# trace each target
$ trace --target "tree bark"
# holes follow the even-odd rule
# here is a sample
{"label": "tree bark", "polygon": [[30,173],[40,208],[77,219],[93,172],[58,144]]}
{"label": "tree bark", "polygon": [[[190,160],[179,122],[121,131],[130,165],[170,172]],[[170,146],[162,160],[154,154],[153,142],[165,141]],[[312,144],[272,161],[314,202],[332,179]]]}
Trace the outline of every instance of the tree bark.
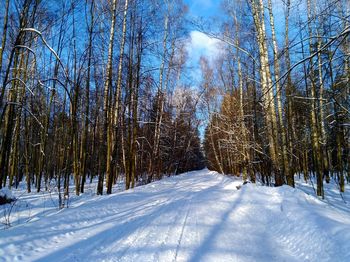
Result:
{"label": "tree bark", "polygon": [[[109,177],[111,172],[110,168],[111,162],[112,146],[110,134],[109,134],[111,122],[110,113],[110,90],[112,86],[112,66],[113,52],[115,31],[116,15],[116,11],[118,2],[117,0],[113,0],[112,5],[112,13],[110,33],[107,64],[106,67],[106,77],[104,85],[104,91],[103,114],[103,132],[101,132],[102,136],[100,141],[105,145],[101,151],[103,153],[106,155],[105,161],[105,165],[100,170],[97,190],[97,194],[102,195],[103,193],[104,172],[106,173],[106,177]],[[103,162],[102,158],[104,157],[102,153],[101,157],[101,161]]]}
{"label": "tree bark", "polygon": [[[128,10],[128,0],[125,0],[123,17],[122,36],[119,57],[118,74],[115,95],[115,103],[112,114],[112,121],[109,126],[109,130],[107,140],[108,146],[112,150],[106,155],[111,157],[113,150],[112,146],[115,148],[117,145],[118,128],[118,124],[120,104],[121,91],[122,73],[123,61],[124,51],[126,36],[127,16]],[[107,180],[106,182],[107,186],[107,194],[112,194],[113,176],[114,172],[111,172],[111,166],[110,168],[111,163],[110,159],[107,160],[108,172],[106,172]],[[114,133],[115,137],[113,142],[113,127],[115,128]]]}
{"label": "tree bark", "polygon": [[[310,75],[311,88],[310,92],[311,102],[311,135],[313,154],[314,161],[315,165],[317,180],[317,195],[324,198],[323,184],[323,177],[322,173],[321,168],[322,163],[321,156],[322,155],[319,143],[319,133],[317,121],[317,96],[315,80],[314,75],[314,71],[313,60],[314,59],[310,58],[310,71],[309,75]],[[308,20],[309,44],[310,53],[313,49],[313,43],[312,39],[313,33],[311,27],[311,0],[307,0]]]}
{"label": "tree bark", "polygon": [[257,32],[257,39],[259,47],[260,59],[260,72],[262,92],[262,97],[264,109],[264,114],[266,126],[269,145],[268,144],[269,152],[269,156],[271,160],[272,169],[274,173],[275,177],[275,185],[279,186],[283,184],[283,178],[281,175],[279,163],[277,155],[277,148],[278,150],[277,141],[277,123],[272,84],[270,71],[269,67],[269,63],[267,46],[266,39],[267,39],[265,27],[263,1],[261,0],[257,2],[254,0],[250,0],[253,12],[253,17],[255,25]]}
{"label": "tree bark", "polygon": [[10,0],[6,0],[5,7],[5,13],[4,20],[3,33],[1,45],[0,50],[0,74],[2,73],[2,69],[3,55],[4,50],[6,46],[7,33],[8,23],[9,6]]}
{"label": "tree bark", "polygon": [[272,36],[273,49],[274,59],[274,71],[276,87],[276,91],[277,109],[279,121],[279,129],[281,133],[282,147],[282,159],[284,175],[287,179],[287,184],[294,187],[294,179],[293,175],[290,171],[288,158],[287,147],[286,130],[283,119],[282,96],[282,87],[280,83],[280,66],[278,58],[278,52],[277,41],[275,31],[274,19],[272,7],[272,1],[268,0],[268,7],[270,19],[270,24]]}
{"label": "tree bark", "polygon": [[88,29],[89,34],[88,47],[88,55],[87,74],[85,92],[85,113],[83,132],[81,140],[80,157],[80,169],[79,171],[81,179],[81,185],[80,192],[84,194],[84,186],[86,179],[86,164],[88,151],[87,144],[88,132],[89,122],[90,88],[91,71],[92,51],[92,39],[93,35],[94,17],[94,0],[91,0],[90,7],[90,18],[91,20]]}
{"label": "tree bark", "polygon": [[162,61],[160,67],[158,87],[157,96],[157,105],[156,120],[154,133],[152,153],[149,170],[149,182],[152,181],[154,173],[154,166],[159,165],[159,161],[158,157],[159,153],[159,148],[161,128],[163,115],[164,105],[163,82],[163,77],[166,55],[167,45],[167,41],[169,33],[169,16],[168,11],[165,15],[164,22],[163,48]]}

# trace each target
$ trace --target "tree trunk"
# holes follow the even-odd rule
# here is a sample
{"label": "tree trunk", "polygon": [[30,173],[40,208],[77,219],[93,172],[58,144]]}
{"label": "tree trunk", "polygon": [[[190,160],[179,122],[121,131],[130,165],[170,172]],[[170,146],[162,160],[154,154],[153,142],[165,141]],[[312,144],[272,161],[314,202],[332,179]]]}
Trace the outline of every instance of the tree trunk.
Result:
{"label": "tree trunk", "polygon": [[159,161],[158,157],[159,153],[159,148],[161,128],[162,122],[164,105],[163,82],[163,77],[166,55],[167,45],[167,41],[169,33],[169,15],[167,12],[164,19],[164,26],[163,47],[163,51],[162,60],[160,68],[159,77],[157,97],[157,108],[155,128],[153,142],[153,147],[152,154],[149,171],[150,178],[152,181],[154,170],[154,165],[159,165]]}
{"label": "tree trunk", "polygon": [[278,58],[278,52],[277,41],[275,33],[275,29],[273,12],[272,7],[272,1],[268,0],[268,7],[270,19],[270,24],[272,36],[273,49],[274,59],[274,71],[276,87],[276,91],[277,107],[279,122],[279,129],[281,133],[282,143],[282,159],[284,175],[287,179],[287,184],[294,187],[294,179],[293,175],[290,171],[287,150],[287,145],[286,132],[284,123],[283,119],[282,106],[282,87],[280,83],[280,66]]}
{"label": "tree trunk", "polygon": [[317,44],[318,58],[318,65],[319,91],[319,111],[320,133],[320,141],[322,145],[322,150],[321,151],[322,155],[323,171],[323,175],[326,179],[327,184],[328,183],[330,182],[329,169],[328,155],[327,140],[327,136],[325,128],[325,124],[324,107],[325,107],[323,99],[324,87],[323,76],[322,63],[321,48],[322,44],[321,37],[318,32],[317,38],[318,38]]}
{"label": "tree trunk", "polygon": [[89,121],[90,87],[90,83],[92,52],[92,41],[94,21],[94,1],[91,1],[90,8],[90,19],[91,19],[88,31],[89,31],[88,52],[88,56],[87,75],[85,91],[85,115],[83,131],[81,142],[80,155],[80,171],[79,169],[81,180],[81,185],[80,192],[84,194],[84,186],[86,179],[86,172],[87,150],[88,152],[87,143],[88,131]]}
{"label": "tree trunk", "polygon": [[97,194],[102,195],[103,191],[104,172],[106,173],[106,177],[110,177],[111,154],[112,152],[111,147],[112,145],[110,140],[111,138],[109,133],[110,129],[111,122],[110,115],[110,90],[112,86],[112,66],[113,52],[115,31],[116,13],[117,6],[118,0],[113,0],[112,5],[112,13],[110,33],[109,44],[107,65],[106,68],[106,79],[104,85],[104,91],[103,114],[103,132],[101,132],[102,136],[101,141],[105,146],[103,147],[100,161],[103,161],[104,154],[106,155],[104,167],[101,168],[99,175],[98,185],[97,190]]}
{"label": "tree trunk", "polygon": [[[285,4],[286,4],[285,25],[285,58],[286,68],[288,73],[287,75],[286,92],[287,114],[287,124],[288,132],[286,132],[286,138],[288,142],[289,149],[293,155],[293,144],[296,140],[295,121],[295,117],[293,113],[293,105],[291,95],[292,84],[291,75],[290,70],[291,72],[291,66],[289,48],[290,50],[289,43],[289,28],[290,6],[290,0],[287,0]],[[295,164],[292,156],[289,162],[289,175],[287,172],[287,184],[294,184],[294,170],[293,165]]]}
{"label": "tree trunk", "polygon": [[[118,74],[115,95],[115,104],[111,114],[111,122],[109,126],[109,130],[107,139],[108,147],[110,150],[107,156],[111,158],[113,149],[117,147],[118,128],[118,124],[120,104],[121,91],[122,73],[123,61],[124,51],[126,36],[127,16],[128,10],[128,0],[125,0],[123,17],[122,36],[119,57]],[[106,179],[107,189],[107,194],[112,194],[112,189],[114,174],[111,170],[110,165],[111,163],[110,158],[107,162],[107,166],[109,166],[108,172],[106,172],[107,180]],[[115,137],[113,138],[113,132]],[[113,131],[113,126],[115,130]]]}
{"label": "tree trunk", "polygon": [[10,0],[6,0],[5,9],[5,14],[4,21],[3,32],[1,45],[0,50],[0,74],[2,74],[2,70],[3,54],[6,44],[7,34],[8,22],[9,6]]}
{"label": "tree trunk", "polygon": [[267,38],[265,29],[264,12],[263,1],[259,0],[259,4],[254,1],[251,1],[253,12],[253,17],[255,25],[257,32],[257,39],[259,47],[260,59],[260,72],[262,92],[262,96],[266,126],[269,145],[269,156],[271,160],[272,169],[274,173],[275,177],[275,185],[279,186],[283,184],[283,178],[281,175],[277,153],[277,124],[273,90],[271,83],[271,76],[269,67],[269,63],[267,45],[266,40]]}
{"label": "tree trunk", "polygon": [[[311,83],[311,88],[310,93],[311,97],[311,138],[312,142],[313,154],[316,172],[317,180],[317,195],[324,198],[323,184],[323,178],[321,170],[322,161],[321,158],[321,151],[319,143],[319,134],[317,120],[317,96],[314,74],[313,60],[314,59],[310,58],[310,74],[309,72]],[[311,0],[307,0],[308,18],[309,44],[310,53],[313,49],[313,43],[312,39],[313,33],[311,27]]]}

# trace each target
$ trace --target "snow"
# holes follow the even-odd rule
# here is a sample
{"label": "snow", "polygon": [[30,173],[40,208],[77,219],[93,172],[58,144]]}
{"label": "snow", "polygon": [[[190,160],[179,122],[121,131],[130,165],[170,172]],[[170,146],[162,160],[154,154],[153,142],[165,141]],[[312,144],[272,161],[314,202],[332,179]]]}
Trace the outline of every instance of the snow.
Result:
{"label": "snow", "polygon": [[58,210],[53,207],[40,211],[38,203],[35,218],[26,223],[20,223],[0,232],[0,261],[192,261],[350,261],[350,210],[348,204],[336,202],[338,195],[334,194],[333,201],[323,201],[309,194],[310,187],[302,181],[298,182],[299,190],[286,186],[275,188],[249,184],[237,188],[243,181],[206,170],[202,170],[164,179],[135,189],[106,196],[97,196],[87,193],[78,198],[73,198],[69,208]]}
{"label": "snow", "polygon": [[7,199],[13,199],[15,198],[12,193],[12,191],[7,188],[4,188],[0,189],[0,197],[3,197]]}

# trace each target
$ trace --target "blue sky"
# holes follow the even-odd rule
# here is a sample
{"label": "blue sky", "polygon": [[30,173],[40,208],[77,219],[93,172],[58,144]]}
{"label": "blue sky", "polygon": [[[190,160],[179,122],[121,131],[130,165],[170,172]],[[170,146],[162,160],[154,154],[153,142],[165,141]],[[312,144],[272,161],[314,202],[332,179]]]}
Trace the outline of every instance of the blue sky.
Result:
{"label": "blue sky", "polygon": [[[203,33],[197,31],[194,26],[193,28],[190,28],[190,32],[188,38],[187,48],[188,56],[188,60],[187,65],[190,69],[190,73],[189,75],[194,83],[191,84],[198,85],[201,79],[201,75],[199,67],[200,56],[206,57],[209,61],[213,61],[216,57],[220,55],[221,51],[220,44],[218,40],[210,38]],[[184,0],[189,8],[189,18],[196,20],[202,17],[204,20],[208,20],[212,17],[217,16],[220,12],[220,0]]]}
{"label": "blue sky", "polygon": [[[225,44],[218,40],[209,37],[203,33],[198,31],[195,26],[190,25],[189,30],[189,34],[187,37],[187,41],[186,48],[188,53],[187,68],[185,73],[186,77],[183,79],[186,83],[190,84],[191,88],[195,89],[200,86],[203,78],[200,66],[200,60],[201,56],[206,57],[211,65],[215,66],[213,62],[221,56],[225,54],[223,46]],[[202,19],[205,24],[209,24],[213,30],[221,18],[223,13],[221,9],[221,0],[183,0],[189,6],[189,19],[198,20]],[[273,0],[274,12],[277,28],[276,28],[278,36],[279,37],[283,35],[281,30],[284,24],[283,6],[281,0]],[[205,120],[199,128],[201,140],[204,138],[204,129],[207,123]]]}
{"label": "blue sky", "polygon": [[185,0],[185,3],[189,6],[190,12],[193,16],[200,16],[207,17],[214,16],[219,11],[220,5],[221,0]]}
{"label": "blue sky", "polygon": [[[224,54],[223,52],[224,48],[222,48],[223,43],[216,39],[210,38],[203,33],[196,30],[195,25],[191,28],[189,28],[189,33],[187,43],[187,47],[188,57],[186,74],[190,79],[190,85],[194,88],[198,87],[201,84],[202,78],[199,62],[201,56],[206,57],[211,64],[217,58]],[[210,21],[213,18],[220,19],[220,14],[222,14],[221,5],[222,0],[183,0],[189,6],[189,19],[199,20],[200,17],[206,22]],[[282,4],[281,0],[273,0],[275,17],[277,25],[284,25],[284,20]],[[204,135],[204,125],[200,127],[201,139]],[[281,34],[278,29],[277,27],[277,32],[280,36]],[[212,27],[215,22],[211,22],[210,24]]]}
{"label": "blue sky", "polygon": [[[188,54],[187,66],[188,68],[186,74],[190,79],[190,85],[194,88],[198,87],[202,81],[202,77],[200,67],[200,57],[203,56],[207,58],[211,62],[222,53],[222,48],[220,48],[220,41],[210,38],[203,33],[197,31],[193,25],[193,28],[189,28],[189,33],[186,47]],[[204,20],[208,20],[212,17],[220,15],[220,4],[221,0],[183,0],[188,5],[189,9],[189,18],[196,20],[202,17]],[[202,124],[199,128],[201,140],[204,138],[204,130],[206,123],[202,123]]]}
{"label": "blue sky", "polygon": [[[222,55],[223,48],[219,46],[221,44],[219,40],[213,39],[200,32],[199,33],[193,25],[193,28],[189,28],[190,32],[187,45],[188,59],[187,65],[191,68],[190,75],[194,81],[194,86],[201,80],[201,76],[198,64],[201,56],[207,57],[210,62],[214,61],[216,57]],[[198,20],[200,17],[204,21],[215,27],[216,21],[217,23],[222,13],[221,6],[221,0],[183,0],[189,6],[189,19]],[[283,2],[280,0],[272,0],[275,20],[277,37],[284,41],[284,17]],[[210,22],[212,18],[216,18],[214,22]],[[266,30],[269,30],[268,25]]]}

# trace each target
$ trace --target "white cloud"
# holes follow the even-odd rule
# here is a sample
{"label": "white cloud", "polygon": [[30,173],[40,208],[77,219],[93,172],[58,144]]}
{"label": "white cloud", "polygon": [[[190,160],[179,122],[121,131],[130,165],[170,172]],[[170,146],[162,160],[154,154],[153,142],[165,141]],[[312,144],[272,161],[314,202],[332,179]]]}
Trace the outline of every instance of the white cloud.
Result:
{"label": "white cloud", "polygon": [[220,40],[212,38],[201,32],[197,31],[191,31],[187,46],[186,47],[188,54],[189,59],[191,64],[193,64],[198,63],[201,56],[205,57],[211,62],[215,61],[218,58],[224,53],[223,43]]}

